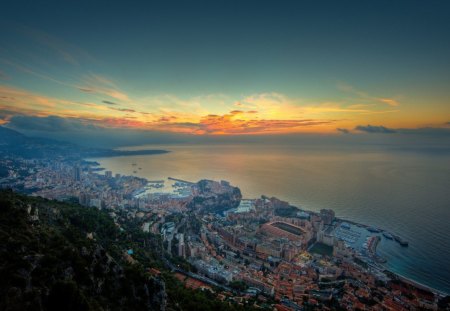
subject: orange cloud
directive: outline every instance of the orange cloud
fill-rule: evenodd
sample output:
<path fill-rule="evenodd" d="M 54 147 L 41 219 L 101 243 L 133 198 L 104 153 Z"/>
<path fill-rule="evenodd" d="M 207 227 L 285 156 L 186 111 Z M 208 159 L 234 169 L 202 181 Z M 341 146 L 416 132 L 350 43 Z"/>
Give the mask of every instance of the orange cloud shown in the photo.
<path fill-rule="evenodd" d="M 399 104 L 400 103 L 396 100 L 391 98 L 379 98 L 378 100 L 389 105 L 390 106 L 398 106 Z"/>
<path fill-rule="evenodd" d="M 153 123 L 152 128 L 167 131 L 180 132 L 201 135 L 207 134 L 210 135 L 232 135 L 241 134 L 288 133 L 300 130 L 301 128 L 312 127 L 325 124 L 329 124 L 333 122 L 329 120 L 319 120 L 305 119 L 299 120 L 259 119 L 242 119 L 241 116 L 247 112 L 240 111 L 231 111 L 230 113 L 221 115 L 211 114 L 201 117 L 198 122 L 167 122 L 171 120 L 165 118 L 158 120 L 159 122 Z M 164 122 L 162 125 L 160 121 Z"/>

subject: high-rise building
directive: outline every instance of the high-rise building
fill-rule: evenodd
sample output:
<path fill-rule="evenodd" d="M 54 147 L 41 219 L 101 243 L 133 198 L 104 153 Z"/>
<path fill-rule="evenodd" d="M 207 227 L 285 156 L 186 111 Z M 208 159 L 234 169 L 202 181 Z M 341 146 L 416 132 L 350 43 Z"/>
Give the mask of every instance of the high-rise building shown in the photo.
<path fill-rule="evenodd" d="M 178 245 L 178 256 L 183 257 L 187 256 L 186 255 L 185 245 L 184 240 L 184 235 L 183 233 L 179 233 L 178 235 L 177 233 Z"/>
<path fill-rule="evenodd" d="M 78 166 L 77 166 L 73 168 L 73 173 L 72 171 L 73 176 L 72 176 L 75 181 L 80 181 L 81 179 L 81 168 Z"/>
<path fill-rule="evenodd" d="M 323 209 L 321 210 L 320 211 L 320 216 L 322 220 L 325 225 L 331 225 L 334 220 L 335 216 L 335 214 L 333 210 L 329 209 Z"/>
<path fill-rule="evenodd" d="M 88 206 L 90 202 L 90 198 L 88 194 L 84 193 L 80 193 L 79 196 L 79 204 L 84 206 Z"/>

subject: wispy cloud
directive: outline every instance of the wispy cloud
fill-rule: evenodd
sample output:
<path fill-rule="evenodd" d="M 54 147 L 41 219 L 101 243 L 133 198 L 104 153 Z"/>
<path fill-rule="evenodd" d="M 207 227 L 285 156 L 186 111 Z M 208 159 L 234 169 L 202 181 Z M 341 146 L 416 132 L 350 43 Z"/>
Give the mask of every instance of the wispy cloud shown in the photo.
<path fill-rule="evenodd" d="M 336 128 L 337 131 L 342 133 L 345 134 L 349 134 L 350 132 L 348 129 L 344 128 Z"/>
<path fill-rule="evenodd" d="M 59 84 L 65 86 L 70 87 L 74 87 L 71 84 L 58 79 L 56 79 L 52 77 L 51 76 L 31 68 L 25 65 L 3 58 L 0 57 L 0 62 L 12 67 L 21 72 L 32 75 L 32 76 Z"/>
<path fill-rule="evenodd" d="M 73 44 L 67 42 L 44 31 L 22 25 L 18 27 L 19 33 L 33 40 L 37 44 L 42 47 L 44 47 L 65 62 L 73 66 L 79 66 L 82 61 L 87 61 L 91 62 L 95 59 L 89 53 L 77 46 Z"/>
<path fill-rule="evenodd" d="M 250 134 L 286 133 L 290 132 L 297 129 L 305 127 L 312 127 L 331 123 L 334 121 L 326 120 L 318 120 L 304 119 L 298 120 L 286 119 L 282 120 L 276 119 L 258 119 L 252 118 L 248 119 L 242 118 L 247 112 L 237 110 L 233 110 L 226 114 L 220 115 L 211 114 L 201 117 L 198 122 L 176 122 L 176 119 L 167 118 L 161 119 L 166 123 L 155 125 L 159 128 L 169 131 L 180 131 L 185 133 L 215 135 Z"/>
<path fill-rule="evenodd" d="M 125 108 L 119 108 L 111 107 L 107 107 L 112 110 L 124 112 L 128 112 L 132 113 L 137 112 L 133 109 Z"/>
<path fill-rule="evenodd" d="M 338 89 L 347 93 L 349 93 L 355 95 L 360 99 L 386 104 L 393 107 L 397 106 L 400 104 L 398 100 L 394 98 L 382 97 L 373 96 L 368 94 L 367 92 L 359 90 L 356 88 L 350 85 L 343 83 L 339 83 L 338 85 Z"/>
<path fill-rule="evenodd" d="M 122 101 L 127 102 L 130 100 L 128 95 L 119 89 L 115 83 L 111 80 L 99 75 L 95 74 L 89 74 L 84 77 L 80 86 L 76 87 L 81 91 L 85 93 L 104 95 Z"/>
<path fill-rule="evenodd" d="M 119 105 L 116 103 L 111 101 L 103 100 L 102 99 L 102 103 L 104 103 L 108 105 Z"/>

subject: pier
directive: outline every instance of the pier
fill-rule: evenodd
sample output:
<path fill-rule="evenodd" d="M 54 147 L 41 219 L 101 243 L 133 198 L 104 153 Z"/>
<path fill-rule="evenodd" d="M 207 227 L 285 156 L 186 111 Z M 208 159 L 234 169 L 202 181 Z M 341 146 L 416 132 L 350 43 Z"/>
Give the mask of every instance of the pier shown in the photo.
<path fill-rule="evenodd" d="M 196 183 L 184 180 L 171 177 L 168 177 L 169 181 L 170 180 L 176 181 L 184 183 L 191 185 L 193 185 Z"/>

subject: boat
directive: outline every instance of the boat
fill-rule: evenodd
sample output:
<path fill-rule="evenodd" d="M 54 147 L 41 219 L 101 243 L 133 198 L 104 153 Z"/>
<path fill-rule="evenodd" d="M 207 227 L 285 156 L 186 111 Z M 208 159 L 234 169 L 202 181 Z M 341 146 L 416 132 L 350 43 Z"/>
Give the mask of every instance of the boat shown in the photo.
<path fill-rule="evenodd" d="M 368 227 L 367 230 L 370 232 L 377 233 L 381 232 L 381 230 L 377 228 L 372 227 Z"/>
<path fill-rule="evenodd" d="M 387 239 L 392 240 L 393 238 L 393 236 L 388 232 L 383 232 L 382 235 Z"/>
<path fill-rule="evenodd" d="M 350 224 L 349 224 L 345 222 L 344 221 L 341 225 L 341 228 L 349 230 L 351 228 Z"/>
<path fill-rule="evenodd" d="M 408 241 L 402 239 L 401 237 L 397 236 L 393 236 L 395 241 L 397 241 L 401 246 L 406 247 L 409 245 Z"/>

